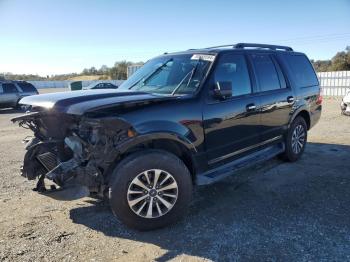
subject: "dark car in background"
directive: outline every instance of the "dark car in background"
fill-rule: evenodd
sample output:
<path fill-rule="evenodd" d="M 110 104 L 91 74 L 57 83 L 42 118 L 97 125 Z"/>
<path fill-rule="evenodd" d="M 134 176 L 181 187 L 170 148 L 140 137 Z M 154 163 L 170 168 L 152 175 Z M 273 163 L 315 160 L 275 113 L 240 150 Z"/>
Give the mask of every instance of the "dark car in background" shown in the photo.
<path fill-rule="evenodd" d="M 31 84 L 25 81 L 0 81 L 0 108 L 7 108 L 11 107 L 14 108 L 18 108 L 19 106 L 19 100 L 24 97 L 33 95 L 37 95 L 38 93 L 37 89 Z"/>
<path fill-rule="evenodd" d="M 102 82 L 97 84 L 95 83 L 94 83 L 88 86 L 84 87 L 82 87 L 82 90 L 99 89 L 117 89 L 118 87 L 118 86 L 108 82 Z"/>
<path fill-rule="evenodd" d="M 27 144 L 22 175 L 29 179 L 38 179 L 36 190 L 42 194 L 63 200 L 76 199 L 90 194 L 108 197 L 113 212 L 121 221 L 131 227 L 142 230 L 155 229 L 177 221 L 183 215 L 191 200 L 193 186 L 209 184 L 238 173 L 241 169 L 272 158 L 278 155 L 290 162 L 298 160 L 304 152 L 308 130 L 318 122 L 322 110 L 319 82 L 309 59 L 302 53 L 294 52 L 292 48 L 283 46 L 244 43 L 240 44 L 188 50 L 183 52 L 165 54 L 150 60 L 116 90 L 99 90 L 67 92 L 24 98 L 20 103 L 32 106 L 31 112 L 13 119 L 21 126 L 30 128 L 36 136 Z M 49 188 L 44 182 L 52 183 Z"/>

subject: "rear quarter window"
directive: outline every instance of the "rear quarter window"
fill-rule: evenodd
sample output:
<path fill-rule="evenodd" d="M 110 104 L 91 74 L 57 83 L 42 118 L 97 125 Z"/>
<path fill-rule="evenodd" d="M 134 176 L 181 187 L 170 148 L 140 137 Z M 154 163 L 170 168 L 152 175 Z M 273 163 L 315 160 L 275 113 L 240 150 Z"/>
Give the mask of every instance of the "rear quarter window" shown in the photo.
<path fill-rule="evenodd" d="M 32 84 L 28 83 L 17 83 L 19 87 L 24 91 L 22 92 L 34 92 L 38 91 L 36 89 Z"/>
<path fill-rule="evenodd" d="M 297 87 L 305 87 L 314 86 L 319 84 L 317 77 L 311 64 L 307 57 L 304 55 L 287 55 L 285 58 L 290 68 L 292 75 L 292 77 Z"/>

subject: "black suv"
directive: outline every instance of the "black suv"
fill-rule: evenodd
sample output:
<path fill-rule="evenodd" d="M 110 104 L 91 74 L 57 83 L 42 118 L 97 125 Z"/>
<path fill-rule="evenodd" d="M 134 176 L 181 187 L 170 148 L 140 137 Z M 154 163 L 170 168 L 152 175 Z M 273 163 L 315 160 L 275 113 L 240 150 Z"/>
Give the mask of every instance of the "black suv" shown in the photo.
<path fill-rule="evenodd" d="M 112 211 L 121 221 L 133 228 L 147 230 L 158 228 L 178 220 L 190 202 L 193 185 L 209 184 L 230 175 L 236 174 L 243 168 L 279 155 L 289 161 L 296 161 L 303 153 L 307 139 L 307 132 L 320 118 L 322 101 L 318 79 L 310 62 L 304 54 L 293 51 L 290 47 L 258 44 L 236 44 L 165 54 L 150 60 L 116 90 L 93 90 L 88 93 L 81 91 L 46 94 L 24 98 L 19 102 L 32 106 L 31 112 L 12 120 L 34 131 L 34 138 L 27 143 L 22 174 L 29 179 L 39 179 L 35 190 L 54 199 L 68 200 L 88 196 L 104 196 L 109 199 Z"/>

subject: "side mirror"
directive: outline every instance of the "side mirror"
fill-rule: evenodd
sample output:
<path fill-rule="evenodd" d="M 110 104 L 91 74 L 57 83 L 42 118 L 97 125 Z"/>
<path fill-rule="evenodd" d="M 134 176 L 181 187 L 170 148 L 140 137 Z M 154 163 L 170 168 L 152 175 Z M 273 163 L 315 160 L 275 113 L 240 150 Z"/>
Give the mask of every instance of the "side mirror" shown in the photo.
<path fill-rule="evenodd" d="M 226 81 L 218 81 L 220 82 L 216 82 L 214 90 L 214 97 L 220 99 L 224 99 L 228 98 L 232 96 L 232 82 Z"/>

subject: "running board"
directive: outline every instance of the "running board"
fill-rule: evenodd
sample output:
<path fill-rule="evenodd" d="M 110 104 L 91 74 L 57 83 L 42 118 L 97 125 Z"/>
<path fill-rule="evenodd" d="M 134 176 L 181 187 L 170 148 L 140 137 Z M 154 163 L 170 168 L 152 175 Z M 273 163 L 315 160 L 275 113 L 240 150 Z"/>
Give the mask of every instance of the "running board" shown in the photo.
<path fill-rule="evenodd" d="M 238 159 L 219 167 L 201 174 L 197 175 L 197 179 L 196 181 L 197 185 L 205 185 L 213 183 L 231 175 L 235 175 L 237 171 L 247 168 L 261 162 L 268 160 L 285 151 L 285 146 L 283 142 L 275 144 L 246 156 Z"/>

